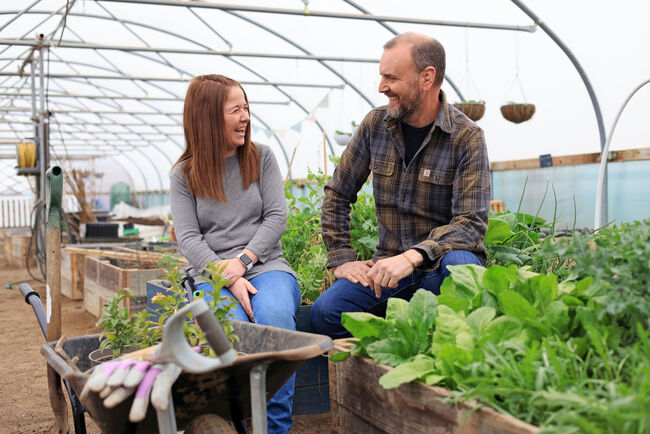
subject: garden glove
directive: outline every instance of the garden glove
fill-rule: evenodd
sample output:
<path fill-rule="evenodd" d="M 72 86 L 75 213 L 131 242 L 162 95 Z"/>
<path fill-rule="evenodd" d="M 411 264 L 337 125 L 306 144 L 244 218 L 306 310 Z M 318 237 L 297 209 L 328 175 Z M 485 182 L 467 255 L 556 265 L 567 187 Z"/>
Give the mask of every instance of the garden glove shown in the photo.
<path fill-rule="evenodd" d="M 135 392 L 135 396 L 129 416 L 130 422 L 138 422 L 144 419 L 150 399 L 156 410 L 167 411 L 169 403 L 169 398 L 172 386 L 182 371 L 180 367 L 172 363 L 153 364 L 149 362 L 126 359 L 120 359 L 107 362 L 97 367 L 82 390 L 81 398 L 85 399 L 90 392 L 96 392 L 103 399 L 103 403 L 106 408 L 113 408 L 125 400 Z M 200 351 L 198 347 L 193 347 L 196 352 Z"/>

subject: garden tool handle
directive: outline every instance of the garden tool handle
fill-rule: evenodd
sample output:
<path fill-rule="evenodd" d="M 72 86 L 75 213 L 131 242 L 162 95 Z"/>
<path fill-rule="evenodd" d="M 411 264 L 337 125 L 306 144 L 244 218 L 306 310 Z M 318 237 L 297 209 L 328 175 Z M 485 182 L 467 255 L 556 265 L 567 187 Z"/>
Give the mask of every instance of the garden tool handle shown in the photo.
<path fill-rule="evenodd" d="M 163 338 L 155 353 L 158 360 L 162 362 L 172 362 L 183 368 L 184 371 L 191 373 L 203 373 L 231 364 L 236 360 L 236 352 L 227 343 L 227 349 L 222 336 L 218 337 L 218 332 L 225 334 L 220 324 L 214 319 L 215 325 L 202 318 L 203 323 L 208 325 L 204 333 L 211 345 L 216 345 L 217 358 L 212 358 L 200 355 L 194 351 L 187 341 L 184 335 L 185 315 L 190 312 L 197 318 L 206 313 L 213 314 L 204 299 L 197 299 L 179 310 L 168 319 L 163 330 Z"/>
<path fill-rule="evenodd" d="M 211 311 L 209 310 L 194 315 L 207 341 L 215 352 L 217 356 L 220 356 L 231 349 L 230 343 L 222 326 Z"/>

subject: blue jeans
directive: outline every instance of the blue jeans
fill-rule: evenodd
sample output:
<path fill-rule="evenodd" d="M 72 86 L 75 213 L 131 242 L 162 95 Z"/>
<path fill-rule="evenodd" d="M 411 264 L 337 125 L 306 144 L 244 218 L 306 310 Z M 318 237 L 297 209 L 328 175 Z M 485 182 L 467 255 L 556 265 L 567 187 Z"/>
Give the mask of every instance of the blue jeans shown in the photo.
<path fill-rule="evenodd" d="M 353 283 L 344 278 L 340 278 L 317 299 L 312 306 L 310 313 L 311 324 L 315 333 L 327 335 L 334 339 L 352 336 L 341 324 L 341 313 L 346 312 L 367 312 L 380 316 L 385 316 L 387 301 L 391 296 L 409 300 L 418 288 L 423 288 L 432 292 L 437 295 L 440 293 L 440 287 L 445 278 L 451 273 L 445 268 L 449 265 L 473 264 L 482 265 L 478 258 L 471 252 L 459 250 L 447 253 L 443 257 L 439 268 L 433 271 L 425 273 L 415 272 L 399 281 L 397 287 L 393 289 L 382 288 L 381 297 L 377 298 L 373 290 L 358 283 Z"/>
<path fill-rule="evenodd" d="M 257 294 L 250 296 L 254 316 L 256 323 L 291 330 L 296 330 L 296 314 L 301 298 L 299 285 L 294 275 L 281 271 L 268 271 L 250 280 L 251 284 L 258 290 Z M 295 383 L 295 373 L 278 391 L 267 404 L 268 428 L 268 433 L 288 433 L 292 425 L 292 407 Z M 243 321 L 249 320 L 242 306 L 238 303 L 231 313 L 232 318 Z M 211 289 L 210 283 L 204 282 L 195 285 L 195 290 L 206 290 L 206 295 L 208 297 L 207 291 Z M 222 288 L 220 295 L 235 298 L 227 288 Z"/>

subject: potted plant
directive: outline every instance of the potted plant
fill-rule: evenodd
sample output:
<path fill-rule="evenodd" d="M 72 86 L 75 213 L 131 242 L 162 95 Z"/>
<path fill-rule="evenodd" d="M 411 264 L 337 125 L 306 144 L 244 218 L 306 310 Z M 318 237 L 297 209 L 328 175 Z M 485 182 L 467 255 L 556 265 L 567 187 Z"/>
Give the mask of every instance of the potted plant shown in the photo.
<path fill-rule="evenodd" d="M 510 102 L 501 106 L 500 110 L 504 118 L 514 123 L 520 123 L 531 119 L 535 112 L 535 104 L 521 103 Z"/>
<path fill-rule="evenodd" d="M 470 100 L 462 100 L 464 101 L 454 103 L 453 106 L 464 113 L 468 117 L 473 121 L 477 121 L 482 118 L 485 112 L 485 101 L 481 100 L 480 101 Z"/>

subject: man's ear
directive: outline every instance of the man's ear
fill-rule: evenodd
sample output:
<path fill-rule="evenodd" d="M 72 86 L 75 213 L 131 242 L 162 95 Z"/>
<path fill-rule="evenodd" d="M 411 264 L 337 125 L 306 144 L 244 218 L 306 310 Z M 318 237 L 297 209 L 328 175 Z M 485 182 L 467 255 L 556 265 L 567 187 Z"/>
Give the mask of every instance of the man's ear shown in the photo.
<path fill-rule="evenodd" d="M 436 76 L 437 71 L 436 71 L 435 67 L 431 66 L 427 66 L 421 73 L 421 80 L 422 86 L 424 91 L 430 90 L 433 86 Z"/>

